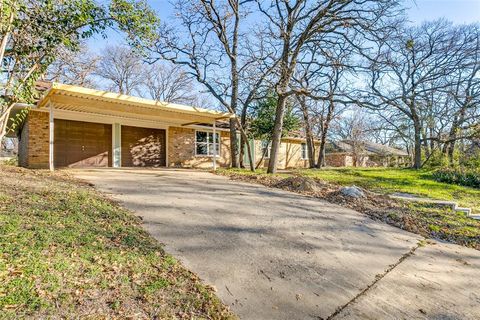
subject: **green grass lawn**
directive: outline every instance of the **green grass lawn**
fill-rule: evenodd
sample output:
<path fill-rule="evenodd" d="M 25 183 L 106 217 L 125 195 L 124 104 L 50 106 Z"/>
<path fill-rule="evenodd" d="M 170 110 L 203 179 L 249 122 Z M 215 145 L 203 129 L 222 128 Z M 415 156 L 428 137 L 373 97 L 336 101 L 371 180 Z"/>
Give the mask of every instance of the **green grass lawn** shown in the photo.
<path fill-rule="evenodd" d="M 459 205 L 472 208 L 475 212 L 480 213 L 480 189 L 476 189 L 457 185 L 439 182 L 432 179 L 432 171 L 426 170 L 421 170 L 390 168 L 324 168 L 317 169 L 280 170 L 276 176 L 287 177 L 293 175 L 301 175 L 344 186 L 352 185 L 356 185 L 377 193 L 388 194 L 399 192 L 413 194 L 434 199 L 458 201 Z M 265 170 L 261 169 L 254 173 L 244 169 L 230 169 L 228 171 L 246 175 L 260 175 L 267 174 Z"/>
<path fill-rule="evenodd" d="M 294 172 L 310 177 L 342 185 L 350 185 L 354 184 L 379 193 L 387 194 L 396 192 L 409 193 L 434 199 L 458 201 L 461 206 L 471 207 L 476 212 L 480 212 L 480 190 L 468 187 L 438 182 L 432 179 L 431 171 L 425 170 L 402 169 L 390 168 L 330 168 L 321 170 L 313 169 L 305 169 Z"/>
<path fill-rule="evenodd" d="M 224 319 L 233 317 L 229 310 L 222 304 L 211 289 L 202 284 L 196 275 L 188 271 L 173 257 L 165 253 L 161 245 L 140 227 L 141 220 L 92 189 L 61 173 L 52 173 L 45 171 L 34 171 L 0 165 L 0 319 L 39 318 L 83 318 L 102 319 L 107 318 L 162 319 L 180 318 L 185 319 Z"/>

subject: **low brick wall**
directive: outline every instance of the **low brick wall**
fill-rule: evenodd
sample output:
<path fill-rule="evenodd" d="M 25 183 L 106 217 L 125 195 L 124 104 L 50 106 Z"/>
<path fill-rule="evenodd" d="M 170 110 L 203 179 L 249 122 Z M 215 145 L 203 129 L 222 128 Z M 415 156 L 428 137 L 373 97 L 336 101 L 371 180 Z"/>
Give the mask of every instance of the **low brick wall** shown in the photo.
<path fill-rule="evenodd" d="M 326 166 L 335 167 L 339 167 L 350 166 L 352 165 L 351 161 L 352 163 L 351 157 L 350 157 L 345 154 L 340 153 L 338 154 L 326 154 L 325 157 L 325 162 Z M 348 156 L 351 159 L 347 159 Z"/>
<path fill-rule="evenodd" d="M 49 168 L 49 113 L 30 110 L 20 135 L 19 144 L 19 165 L 24 167 L 33 168 Z"/>

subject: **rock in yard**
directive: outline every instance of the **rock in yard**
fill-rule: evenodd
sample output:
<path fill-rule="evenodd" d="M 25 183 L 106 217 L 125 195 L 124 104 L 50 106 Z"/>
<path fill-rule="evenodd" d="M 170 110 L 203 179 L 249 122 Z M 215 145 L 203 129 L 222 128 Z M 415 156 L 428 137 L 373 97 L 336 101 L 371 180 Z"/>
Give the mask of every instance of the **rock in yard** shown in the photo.
<path fill-rule="evenodd" d="M 350 197 L 357 198 L 361 198 L 365 197 L 365 194 L 362 189 L 354 185 L 353 186 L 340 188 L 342 189 L 339 191 L 344 195 Z"/>
<path fill-rule="evenodd" d="M 297 176 L 293 177 L 289 177 L 284 179 L 279 183 L 279 187 L 286 187 L 293 190 L 297 191 L 310 192 L 314 192 L 318 190 L 317 184 L 315 180 L 311 178 L 305 177 L 300 177 Z"/>

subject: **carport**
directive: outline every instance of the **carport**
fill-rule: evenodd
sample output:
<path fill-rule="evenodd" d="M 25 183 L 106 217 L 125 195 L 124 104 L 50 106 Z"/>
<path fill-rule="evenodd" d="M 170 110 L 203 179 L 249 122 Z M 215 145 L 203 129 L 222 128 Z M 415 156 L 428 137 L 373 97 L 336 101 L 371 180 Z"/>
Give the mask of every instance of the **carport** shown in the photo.
<path fill-rule="evenodd" d="M 232 114 L 212 110 L 157 101 L 75 86 L 53 83 L 36 106 L 30 112 L 34 112 L 48 114 L 48 149 L 48 167 L 52 170 L 56 167 L 128 167 L 132 166 L 153 167 L 169 166 L 169 127 L 201 128 L 214 132 L 213 136 L 217 134 L 216 121 L 231 118 Z M 28 140 L 37 139 L 43 126 L 22 133 Z M 218 157 L 211 156 L 212 165 L 215 169 Z M 30 150 L 38 149 L 30 145 Z M 35 150 L 40 157 L 42 153 Z"/>

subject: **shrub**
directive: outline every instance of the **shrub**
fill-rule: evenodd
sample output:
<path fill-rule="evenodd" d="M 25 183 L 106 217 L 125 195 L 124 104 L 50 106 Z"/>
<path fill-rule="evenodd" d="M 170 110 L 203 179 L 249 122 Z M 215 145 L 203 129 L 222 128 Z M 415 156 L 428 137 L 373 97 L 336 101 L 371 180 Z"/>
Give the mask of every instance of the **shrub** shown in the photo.
<path fill-rule="evenodd" d="M 473 152 L 469 154 L 467 154 L 462 158 L 460 162 L 461 166 L 462 166 L 470 168 L 476 168 L 480 170 L 480 151 L 476 151 L 478 152 Z"/>
<path fill-rule="evenodd" d="M 439 170 L 434 171 L 433 176 L 434 180 L 440 182 L 444 182 L 452 184 L 456 184 L 480 189 L 480 169 L 454 168 L 456 169 L 450 168 L 437 169 Z"/>

